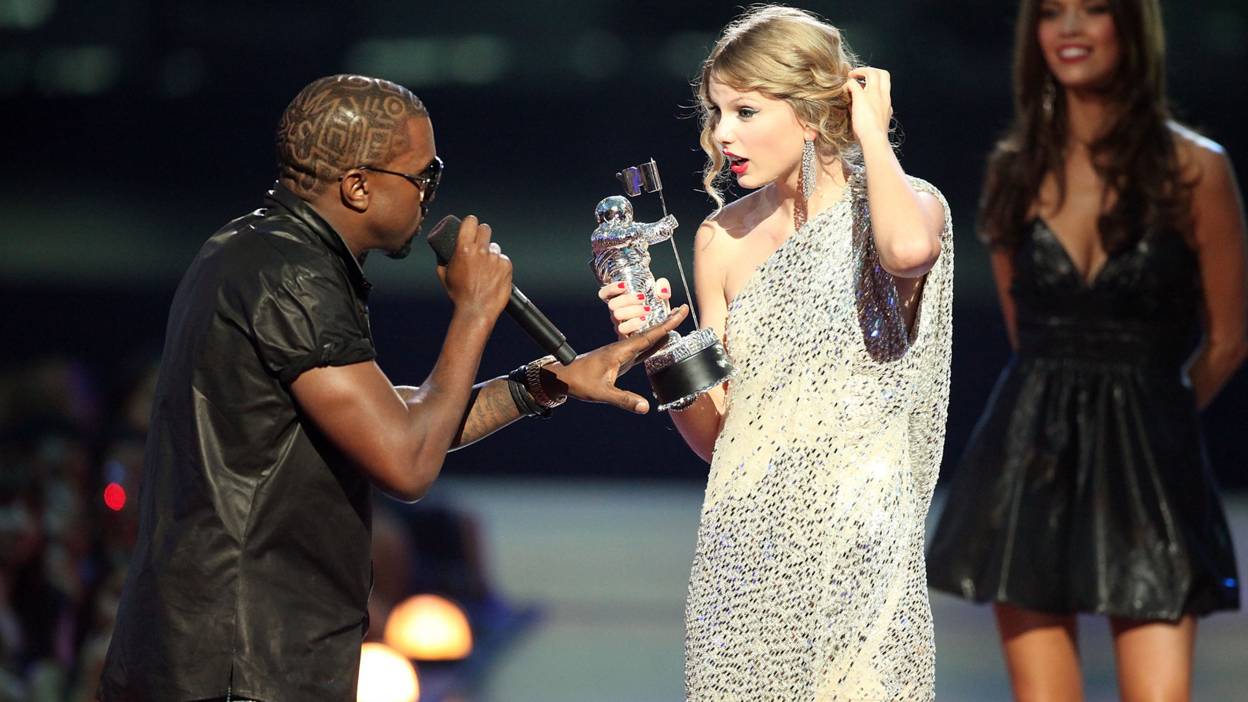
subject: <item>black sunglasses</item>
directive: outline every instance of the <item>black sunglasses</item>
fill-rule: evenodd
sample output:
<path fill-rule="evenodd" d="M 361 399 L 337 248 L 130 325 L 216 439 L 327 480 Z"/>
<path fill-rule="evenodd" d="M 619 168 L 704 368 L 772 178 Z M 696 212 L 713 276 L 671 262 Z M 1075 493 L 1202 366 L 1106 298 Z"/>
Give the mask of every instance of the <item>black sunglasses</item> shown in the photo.
<path fill-rule="evenodd" d="M 429 206 L 434 200 L 444 169 L 444 163 L 439 157 L 435 156 L 428 166 L 418 174 L 411 174 L 384 169 L 368 165 L 361 165 L 355 167 L 358 169 L 394 175 L 404 178 L 422 191 L 422 199 L 421 203 L 422 217 L 426 214 Z"/>

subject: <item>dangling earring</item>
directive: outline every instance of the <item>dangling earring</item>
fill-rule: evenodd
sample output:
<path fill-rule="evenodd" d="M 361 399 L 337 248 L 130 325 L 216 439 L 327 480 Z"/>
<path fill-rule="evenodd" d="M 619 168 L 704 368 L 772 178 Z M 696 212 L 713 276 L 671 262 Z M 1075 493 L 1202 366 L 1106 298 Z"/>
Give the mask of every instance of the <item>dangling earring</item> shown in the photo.
<path fill-rule="evenodd" d="M 808 201 L 815 192 L 817 187 L 816 156 L 815 141 L 806 139 L 803 146 L 800 189 L 803 200 Z"/>
<path fill-rule="evenodd" d="M 1053 116 L 1055 99 L 1057 90 L 1053 76 L 1047 73 L 1042 90 L 1042 110 L 1046 120 L 1051 120 Z"/>
<path fill-rule="evenodd" d="M 815 167 L 815 160 L 816 152 L 813 140 L 804 140 L 801 168 L 799 172 L 799 190 L 801 196 L 794 206 L 794 220 L 795 230 L 799 230 L 807 222 L 807 203 L 816 190 L 816 183 L 817 175 Z"/>

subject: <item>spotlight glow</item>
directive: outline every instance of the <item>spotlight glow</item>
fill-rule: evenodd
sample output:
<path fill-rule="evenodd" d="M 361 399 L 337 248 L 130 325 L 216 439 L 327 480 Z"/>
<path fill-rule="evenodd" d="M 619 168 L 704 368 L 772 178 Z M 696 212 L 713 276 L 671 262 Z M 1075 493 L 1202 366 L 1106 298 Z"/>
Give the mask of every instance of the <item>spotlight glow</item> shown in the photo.
<path fill-rule="evenodd" d="M 385 626 L 384 637 L 386 643 L 409 658 L 427 661 L 446 661 L 463 659 L 471 653 L 473 644 L 471 630 L 466 616 L 458 606 L 445 598 L 429 594 L 414 596 L 404 601 L 393 609 Z"/>
<path fill-rule="evenodd" d="M 419 686 L 416 670 L 409 660 L 400 653 L 381 643 L 370 642 L 362 644 L 359 680 L 357 691 L 357 702 L 417 702 L 419 695 Z"/>

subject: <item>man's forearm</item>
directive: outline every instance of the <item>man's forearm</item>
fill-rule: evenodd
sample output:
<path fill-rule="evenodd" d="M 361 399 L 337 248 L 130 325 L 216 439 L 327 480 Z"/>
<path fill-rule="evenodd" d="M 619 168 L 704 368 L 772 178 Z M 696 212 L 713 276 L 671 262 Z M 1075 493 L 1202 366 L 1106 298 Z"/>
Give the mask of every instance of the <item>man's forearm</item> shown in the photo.
<path fill-rule="evenodd" d="M 457 314 L 452 319 L 442 351 L 429 376 L 419 388 L 404 396 L 408 409 L 409 430 L 418 434 L 414 464 L 431 473 L 425 477 L 430 484 L 436 477 L 446 452 L 457 443 L 467 406 L 471 399 L 472 381 L 477 372 L 482 350 L 493 324 Z"/>
<path fill-rule="evenodd" d="M 506 377 L 499 377 L 477 384 L 474 388 L 457 434 L 451 446 L 452 450 L 471 444 L 512 423 L 523 416 L 511 395 Z"/>
<path fill-rule="evenodd" d="M 450 451 L 471 444 L 514 422 L 524 416 L 517 407 L 508 387 L 506 377 L 498 377 L 476 384 L 473 388 L 456 434 L 450 446 Z M 395 389 L 405 402 L 413 401 L 419 391 L 419 387 L 407 386 L 396 386 Z"/>

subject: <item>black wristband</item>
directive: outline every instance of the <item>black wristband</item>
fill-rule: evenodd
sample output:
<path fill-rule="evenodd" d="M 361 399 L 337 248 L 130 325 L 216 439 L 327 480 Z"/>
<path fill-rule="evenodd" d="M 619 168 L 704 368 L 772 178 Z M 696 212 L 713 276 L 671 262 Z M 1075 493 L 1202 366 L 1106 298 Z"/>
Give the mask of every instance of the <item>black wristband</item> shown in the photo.
<path fill-rule="evenodd" d="M 523 416 L 535 416 L 548 419 L 551 413 L 551 409 L 540 406 L 527 389 L 526 381 L 527 363 L 509 373 L 507 377 L 508 388 L 514 403 Z"/>

